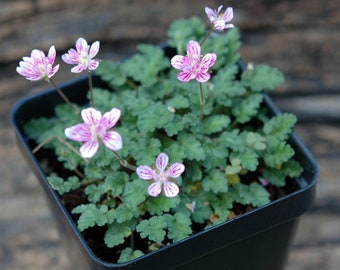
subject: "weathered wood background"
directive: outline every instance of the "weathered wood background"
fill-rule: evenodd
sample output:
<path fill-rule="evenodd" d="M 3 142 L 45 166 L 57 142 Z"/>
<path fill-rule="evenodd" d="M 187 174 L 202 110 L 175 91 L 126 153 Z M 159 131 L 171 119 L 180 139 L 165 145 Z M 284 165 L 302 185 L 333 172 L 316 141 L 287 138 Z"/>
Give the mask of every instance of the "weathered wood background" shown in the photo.
<path fill-rule="evenodd" d="M 340 46 L 340 5 L 338 0 L 225 1 L 139 0 L 94 0 L 1 0 L 0 5 L 0 180 L 0 269 L 67 269 L 67 260 L 60 244 L 57 232 L 46 205 L 41 189 L 16 147 L 8 116 L 10 108 L 18 98 L 47 87 L 44 82 L 30 83 L 16 74 L 15 69 L 22 56 L 28 55 L 33 47 L 46 51 L 53 44 L 57 47 L 58 53 L 62 53 L 72 46 L 77 37 L 82 36 L 89 40 L 100 40 L 102 45 L 100 53 L 100 58 L 122 59 L 134 51 L 136 43 L 143 41 L 151 42 L 156 44 L 165 40 L 167 26 L 172 19 L 194 15 L 204 16 L 204 6 L 217 8 L 220 3 L 234 7 L 235 18 L 234 23 L 240 28 L 244 45 L 241 52 L 244 60 L 256 63 L 268 63 L 281 69 L 286 74 L 286 82 L 273 96 L 282 110 L 295 113 L 300 118 L 296 131 L 312 150 L 320 163 L 321 171 L 316 202 L 313 208 L 302 218 L 286 269 L 290 270 L 339 269 L 340 261 L 340 120 L 340 56 L 338 51 Z M 57 74 L 56 80 L 63 81 L 74 77 L 64 65 L 64 70 Z"/>

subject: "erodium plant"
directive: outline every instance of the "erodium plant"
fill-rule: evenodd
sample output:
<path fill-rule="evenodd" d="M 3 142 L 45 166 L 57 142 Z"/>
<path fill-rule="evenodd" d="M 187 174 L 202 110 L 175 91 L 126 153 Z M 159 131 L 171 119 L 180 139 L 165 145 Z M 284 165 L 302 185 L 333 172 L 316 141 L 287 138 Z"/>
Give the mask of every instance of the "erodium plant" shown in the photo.
<path fill-rule="evenodd" d="M 45 160 L 51 151 L 54 159 L 64 167 L 62 173 L 54 169 L 47 171 L 49 184 L 63 197 L 73 192 L 83 194 L 86 199 L 69 211 L 74 215 L 80 232 L 99 227 L 105 230 L 104 238 L 98 240 L 104 242 L 118 262 L 126 261 L 190 236 L 200 230 L 221 223 L 245 212 L 266 204 L 277 197 L 277 190 L 284 186 L 288 178 L 299 176 L 302 170 L 300 165 L 294 158 L 294 151 L 287 140 L 297 119 L 291 114 L 284 113 L 273 117 L 263 104 L 264 96 L 263 89 L 271 90 L 283 83 L 283 76 L 280 71 L 267 65 L 253 65 L 243 66 L 238 51 L 240 44 L 239 31 L 230 22 L 233 18 L 233 8 L 227 8 L 224 13 L 221 6 L 216 10 L 205 8 L 209 27 L 202 19 L 195 17 L 173 21 L 169 29 L 167 45 L 163 47 L 145 44 L 139 45 L 137 53 L 123 62 L 118 62 L 95 59 L 100 47 L 98 40 L 90 46 L 84 38 L 78 38 L 75 47 L 61 56 L 65 62 L 74 66 L 72 72 L 86 72 L 89 77 L 88 104 L 71 103 L 53 81 L 55 87 L 67 103 L 55 106 L 55 117 L 32 119 L 25 127 L 25 132 L 36 145 L 33 151 Z M 60 67 L 54 65 L 56 53 L 52 45 L 47 56 L 41 50 L 33 50 L 30 57 L 24 57 L 17 69 L 19 74 L 32 81 L 44 79 L 50 83 Z M 92 76 L 99 77 L 107 87 L 92 85 Z"/>

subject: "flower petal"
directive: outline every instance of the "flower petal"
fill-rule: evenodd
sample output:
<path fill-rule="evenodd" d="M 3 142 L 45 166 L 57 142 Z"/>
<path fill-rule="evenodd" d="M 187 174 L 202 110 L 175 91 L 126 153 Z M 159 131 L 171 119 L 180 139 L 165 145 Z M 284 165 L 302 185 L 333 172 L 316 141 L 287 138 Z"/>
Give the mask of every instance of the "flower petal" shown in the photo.
<path fill-rule="evenodd" d="M 50 48 L 47 56 L 48 62 L 51 65 L 53 65 L 54 62 L 56 57 L 56 50 L 54 46 L 51 46 Z"/>
<path fill-rule="evenodd" d="M 91 125 L 97 123 L 101 120 L 102 116 L 101 112 L 96 110 L 97 109 L 92 108 L 82 109 L 81 114 L 82 118 L 86 124 Z"/>
<path fill-rule="evenodd" d="M 197 41 L 191 40 L 187 43 L 187 47 L 186 48 L 188 57 L 199 58 L 200 58 L 201 52 L 201 48 L 200 44 Z"/>
<path fill-rule="evenodd" d="M 166 197 L 171 198 L 172 198 L 178 195 L 179 191 L 179 187 L 174 183 L 170 182 L 165 182 L 164 185 L 164 193 Z"/>
<path fill-rule="evenodd" d="M 157 169 L 161 172 L 163 172 L 166 167 L 168 163 L 169 159 L 168 155 L 164 153 L 160 153 L 156 159 L 156 165 Z"/>
<path fill-rule="evenodd" d="M 210 78 L 211 77 L 209 73 L 205 73 L 201 72 L 202 73 L 198 73 L 196 76 L 196 80 L 201 83 L 204 82 L 208 81 Z"/>
<path fill-rule="evenodd" d="M 95 155 L 98 150 L 99 146 L 99 144 L 97 140 L 91 140 L 89 141 L 88 141 L 81 146 L 79 151 L 80 151 L 81 156 L 85 158 L 91 158 Z"/>
<path fill-rule="evenodd" d="M 97 69 L 97 68 L 99 65 L 99 61 L 97 60 L 90 60 L 90 62 L 87 68 L 89 69 L 87 70 L 93 70 Z"/>
<path fill-rule="evenodd" d="M 183 82 L 189 82 L 191 80 L 195 78 L 195 74 L 191 72 L 179 72 L 177 76 L 178 80 L 182 81 Z"/>
<path fill-rule="evenodd" d="M 161 185 L 163 185 L 159 182 L 155 182 L 151 184 L 148 188 L 148 192 L 150 196 L 157 197 L 161 192 Z"/>
<path fill-rule="evenodd" d="M 118 151 L 118 150 L 122 149 L 123 143 L 122 138 L 120 134 L 114 131 L 108 131 L 110 132 L 106 132 L 101 138 L 104 145 L 108 148 L 114 151 Z"/>
<path fill-rule="evenodd" d="M 85 66 L 80 64 L 76 66 L 71 69 L 71 72 L 74 73 L 79 73 L 87 69 L 85 68 L 87 67 L 83 67 Z"/>
<path fill-rule="evenodd" d="M 155 178 L 155 173 L 153 169 L 147 166 L 143 165 L 138 167 L 137 166 L 136 172 L 139 177 L 140 178 L 146 180 L 150 180 Z"/>
<path fill-rule="evenodd" d="M 224 27 L 225 29 L 234 28 L 235 27 L 234 24 L 226 24 Z"/>
<path fill-rule="evenodd" d="M 182 69 L 183 65 L 184 65 L 185 57 L 181 55 L 177 55 L 173 57 L 172 57 L 171 61 L 171 65 L 176 69 Z"/>
<path fill-rule="evenodd" d="M 223 16 L 223 20 L 226 22 L 228 22 L 232 20 L 233 18 L 233 8 L 229 7 L 228 7 L 224 13 Z"/>
<path fill-rule="evenodd" d="M 185 170 L 185 166 L 183 164 L 179 163 L 175 163 L 171 165 L 167 170 L 167 176 L 172 178 L 176 178 L 180 176 L 184 171 Z"/>
<path fill-rule="evenodd" d="M 105 113 L 100 121 L 100 123 L 105 129 L 109 129 L 115 126 L 121 115 L 121 111 L 115 107 L 108 112 Z"/>
<path fill-rule="evenodd" d="M 83 124 L 78 124 L 65 129 L 65 131 L 64 132 L 66 137 L 72 140 L 81 142 L 85 142 L 91 140 L 91 133 L 87 124 L 81 123 Z"/>
<path fill-rule="evenodd" d="M 208 7 L 205 7 L 205 12 L 211 22 L 215 17 L 216 15 L 216 12 L 212 9 Z"/>
<path fill-rule="evenodd" d="M 61 57 L 64 62 L 68 64 L 78 64 L 79 55 L 77 51 L 76 50 L 72 48 L 73 49 L 68 50 L 68 53 L 63 54 Z"/>
<path fill-rule="evenodd" d="M 82 39 L 81 37 L 77 39 L 76 44 L 76 48 L 78 52 L 79 54 L 79 52 L 83 52 L 88 53 L 88 47 L 89 47 L 87 42 L 83 37 Z"/>
<path fill-rule="evenodd" d="M 100 42 L 98 41 L 97 41 L 93 43 L 90 48 L 89 53 L 89 57 L 92 58 L 96 56 L 99 50 L 100 46 Z"/>
<path fill-rule="evenodd" d="M 56 73 L 59 69 L 59 64 L 57 65 L 53 68 L 51 70 L 49 74 L 48 73 L 48 78 L 50 78 L 56 74 Z"/>
<path fill-rule="evenodd" d="M 214 65 L 216 61 L 217 57 L 215 53 L 208 53 L 205 55 L 204 56 L 201 61 L 201 65 L 205 68 L 208 69 Z"/>
<path fill-rule="evenodd" d="M 36 62 L 40 61 L 38 62 L 41 63 L 46 56 L 45 55 L 43 51 L 37 49 L 33 49 L 31 53 L 31 58 Z"/>

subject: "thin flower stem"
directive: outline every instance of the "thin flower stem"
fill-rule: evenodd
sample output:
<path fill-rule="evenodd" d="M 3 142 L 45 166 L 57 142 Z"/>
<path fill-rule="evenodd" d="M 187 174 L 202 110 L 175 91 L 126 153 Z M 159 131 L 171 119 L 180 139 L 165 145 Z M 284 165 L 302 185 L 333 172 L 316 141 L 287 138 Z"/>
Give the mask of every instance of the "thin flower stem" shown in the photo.
<path fill-rule="evenodd" d="M 209 37 L 213 30 L 213 28 L 211 27 L 203 39 L 200 43 L 201 47 L 207 39 Z"/>
<path fill-rule="evenodd" d="M 92 75 L 90 70 L 89 69 L 88 74 L 89 86 L 91 98 L 91 104 L 94 109 L 95 107 L 94 103 L 93 90 Z"/>
<path fill-rule="evenodd" d="M 87 163 L 88 161 L 80 155 L 79 151 L 70 144 L 65 140 L 59 136 L 51 136 L 42 142 L 32 150 L 33 155 L 34 154 L 38 151 L 45 145 L 53 140 L 57 139 L 60 142 L 66 146 L 75 153 L 83 159 L 83 161 Z"/>
<path fill-rule="evenodd" d="M 133 251 L 135 249 L 135 245 L 134 232 L 131 232 L 130 237 L 130 247 Z"/>
<path fill-rule="evenodd" d="M 63 99 L 71 108 L 74 113 L 78 114 L 78 110 L 77 109 L 69 100 L 64 94 L 54 81 L 50 78 L 49 81 L 55 88 L 59 94 Z"/>
<path fill-rule="evenodd" d="M 203 118 L 203 111 L 205 102 L 203 92 L 202 83 L 199 83 L 200 97 L 200 119 L 202 122 Z"/>
<path fill-rule="evenodd" d="M 113 150 L 112 151 L 119 160 L 122 166 L 129 169 L 133 171 L 136 171 L 137 167 L 134 166 L 130 164 L 124 159 L 122 158 L 120 154 Z"/>

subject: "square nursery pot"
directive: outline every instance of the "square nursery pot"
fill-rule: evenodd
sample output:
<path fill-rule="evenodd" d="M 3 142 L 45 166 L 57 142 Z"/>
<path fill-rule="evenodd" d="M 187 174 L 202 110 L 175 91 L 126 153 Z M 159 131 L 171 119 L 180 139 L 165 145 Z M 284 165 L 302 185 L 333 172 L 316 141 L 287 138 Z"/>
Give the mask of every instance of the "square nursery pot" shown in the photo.
<path fill-rule="evenodd" d="M 44 172 L 36 157 L 32 154 L 32 150 L 27 137 L 23 131 L 23 126 L 29 119 L 44 116 L 49 117 L 54 115 L 53 107 L 57 104 L 63 102 L 54 89 L 50 89 L 24 98 L 16 103 L 11 112 L 11 119 L 14 126 L 18 145 L 38 179 L 45 192 L 50 207 L 59 229 L 61 238 L 70 260 L 71 269 L 162 269 L 195 270 L 204 269 L 222 270 L 233 269 L 245 269 L 276 270 L 283 269 L 299 218 L 305 212 L 310 208 L 315 197 L 316 185 L 318 174 L 318 164 L 312 155 L 296 134 L 292 134 L 290 142 L 296 153 L 297 158 L 304 168 L 304 173 L 300 178 L 292 179 L 289 183 L 291 191 L 288 195 L 233 219 L 199 233 L 149 254 L 145 255 L 127 263 L 117 264 L 106 262 L 97 257 L 89 247 L 57 194 L 49 185 Z M 81 104 L 86 103 L 86 93 L 88 89 L 87 77 L 66 83 L 61 88 L 71 101 Z M 267 106 L 274 115 L 280 112 L 266 94 L 263 106 Z M 94 85 L 99 86 L 103 83 L 94 76 Z"/>

